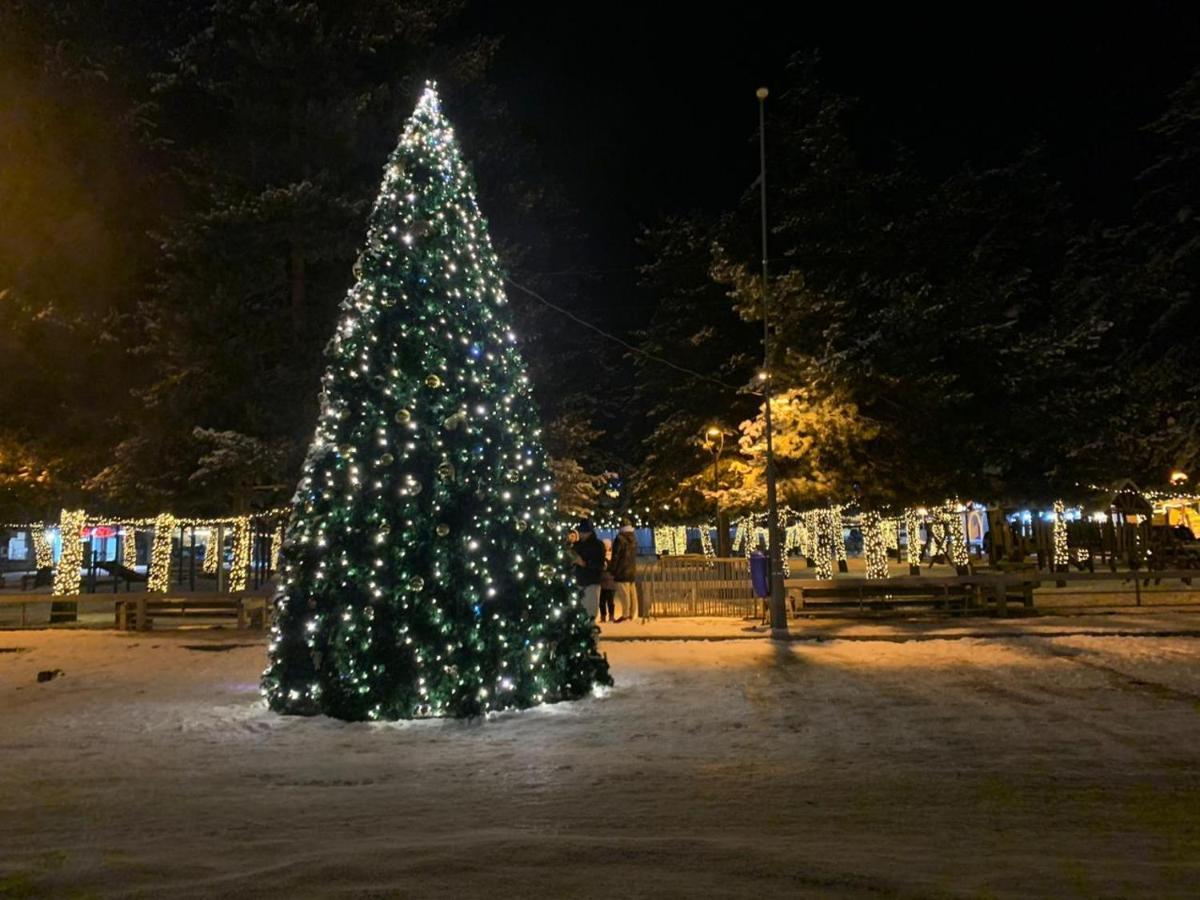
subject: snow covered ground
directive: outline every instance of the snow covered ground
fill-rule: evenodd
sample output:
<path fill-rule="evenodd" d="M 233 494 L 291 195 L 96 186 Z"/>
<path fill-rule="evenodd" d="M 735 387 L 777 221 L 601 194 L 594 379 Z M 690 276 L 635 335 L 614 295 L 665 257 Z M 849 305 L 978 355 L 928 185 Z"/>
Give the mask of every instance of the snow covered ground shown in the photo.
<path fill-rule="evenodd" d="M 262 708 L 256 687 L 265 652 L 258 636 L 230 631 L 164 632 L 130 635 L 85 630 L 0 633 L 0 897 L 457 897 L 1012 896 L 1195 896 L 1200 882 L 1200 639 L 1189 636 L 1096 636 L 1072 619 L 1058 620 L 1057 637 L 1013 635 L 1042 618 L 985 638 L 932 634 L 928 625 L 849 624 L 830 640 L 779 645 L 754 636 L 738 640 L 635 640 L 635 625 L 610 628 L 605 644 L 618 685 L 602 697 L 472 723 L 438 721 L 377 725 L 276 717 Z M 1200 618 L 1159 612 L 1139 621 L 1153 632 L 1187 634 Z M 700 622 L 697 636 L 738 637 Z M 35 675 L 53 668 L 65 674 L 42 684 Z"/>

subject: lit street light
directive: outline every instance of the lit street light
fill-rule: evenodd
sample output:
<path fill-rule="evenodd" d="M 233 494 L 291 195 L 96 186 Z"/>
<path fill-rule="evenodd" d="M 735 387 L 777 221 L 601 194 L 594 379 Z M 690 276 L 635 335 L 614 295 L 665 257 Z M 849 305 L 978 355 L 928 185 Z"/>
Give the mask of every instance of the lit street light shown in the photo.
<path fill-rule="evenodd" d="M 778 639 L 788 637 L 779 528 L 775 467 L 774 463 L 771 406 L 769 296 L 765 163 L 765 100 L 768 95 L 767 87 L 759 87 L 755 93 L 759 102 L 760 172 L 759 180 L 761 209 L 763 350 L 764 362 L 760 377 L 763 387 L 766 454 L 766 480 L 768 515 L 768 538 L 771 634 Z"/>

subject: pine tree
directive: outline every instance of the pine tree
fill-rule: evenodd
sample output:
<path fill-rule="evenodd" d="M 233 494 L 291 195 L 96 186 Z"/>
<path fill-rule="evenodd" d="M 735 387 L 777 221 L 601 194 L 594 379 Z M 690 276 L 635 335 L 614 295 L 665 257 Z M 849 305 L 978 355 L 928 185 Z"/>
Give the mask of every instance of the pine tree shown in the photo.
<path fill-rule="evenodd" d="M 296 492 L 264 686 L 271 708 L 282 713 L 330 715 L 351 720 L 447 715 L 462 716 L 582 697 L 597 683 L 610 683 L 606 662 L 596 651 L 592 622 L 569 588 L 555 520 L 555 498 L 524 364 L 511 329 L 501 274 L 469 174 L 433 87 L 428 85 L 388 163 L 352 288 L 327 353 L 319 421 Z"/>

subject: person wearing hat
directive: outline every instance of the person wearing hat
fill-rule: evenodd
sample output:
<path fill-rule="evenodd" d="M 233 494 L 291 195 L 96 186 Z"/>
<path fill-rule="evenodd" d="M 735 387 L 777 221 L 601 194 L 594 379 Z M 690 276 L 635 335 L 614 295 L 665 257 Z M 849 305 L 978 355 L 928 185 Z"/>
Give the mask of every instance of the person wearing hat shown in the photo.
<path fill-rule="evenodd" d="M 602 577 L 605 569 L 605 547 L 597 537 L 590 521 L 584 518 L 577 528 L 579 538 L 575 545 L 574 573 L 577 585 L 582 589 L 582 601 L 590 617 L 594 619 L 598 611 Z"/>
<path fill-rule="evenodd" d="M 620 619 L 632 621 L 637 614 L 637 591 L 635 582 L 636 572 L 637 544 L 632 522 L 628 519 L 624 519 L 613 545 L 609 570 L 615 583 L 615 593 L 620 602 Z M 642 622 L 647 620 L 646 611 L 643 611 Z"/>

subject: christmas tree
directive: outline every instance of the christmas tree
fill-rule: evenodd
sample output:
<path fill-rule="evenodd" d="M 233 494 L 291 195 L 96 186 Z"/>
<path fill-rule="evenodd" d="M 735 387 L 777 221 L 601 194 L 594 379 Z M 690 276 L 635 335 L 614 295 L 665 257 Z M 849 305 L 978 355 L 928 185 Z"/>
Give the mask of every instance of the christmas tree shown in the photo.
<path fill-rule="evenodd" d="M 433 87 L 428 85 L 386 167 L 353 286 L 344 302 L 322 384 L 319 421 L 294 499 L 263 687 L 271 708 L 282 713 L 328 715 L 350 720 L 472 715 L 581 697 L 599 683 L 611 684 L 606 662 L 596 651 L 593 624 L 569 585 L 551 478 L 525 368 L 512 331 L 499 264 L 477 204 L 472 180 Z"/>

